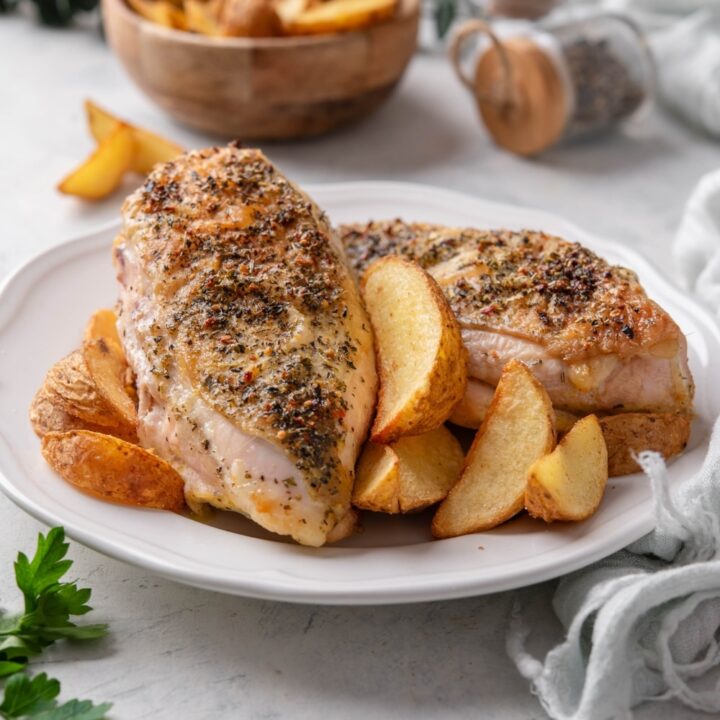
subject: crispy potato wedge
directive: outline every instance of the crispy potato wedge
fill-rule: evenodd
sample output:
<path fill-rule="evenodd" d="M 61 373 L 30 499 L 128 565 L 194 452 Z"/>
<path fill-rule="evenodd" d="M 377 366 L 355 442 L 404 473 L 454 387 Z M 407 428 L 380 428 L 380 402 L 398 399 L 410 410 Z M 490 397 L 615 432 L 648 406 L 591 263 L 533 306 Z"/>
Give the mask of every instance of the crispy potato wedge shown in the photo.
<path fill-rule="evenodd" d="M 458 323 L 437 283 L 419 265 L 398 256 L 387 256 L 373 263 L 363 277 L 362 290 L 374 332 L 380 382 L 378 407 L 371 433 L 372 442 L 389 443 L 403 436 L 422 434 L 442 425 L 464 394 L 467 381 L 467 358 Z"/>
<path fill-rule="evenodd" d="M 283 31 L 281 19 L 270 0 L 225 0 L 222 7 L 220 18 L 220 27 L 223 35 L 243 37 L 272 37 L 281 35 Z"/>
<path fill-rule="evenodd" d="M 547 521 L 579 521 L 590 517 L 600 505 L 608 479 L 608 454 L 600 424 L 596 416 L 588 415 L 579 420 L 563 438 L 553 452 L 535 462 L 530 469 L 525 494 L 525 506 L 530 515 Z"/>
<path fill-rule="evenodd" d="M 218 36 L 224 34 L 220 23 L 220 14 L 222 7 L 222 2 L 217 0 L 185 0 L 184 6 L 187 30 L 210 36 Z"/>
<path fill-rule="evenodd" d="M 64 410 L 55 394 L 43 385 L 35 396 L 30 408 L 30 421 L 34 431 L 40 438 L 50 432 L 65 432 L 82 429 L 109 434 L 134 443 L 138 440 L 135 430 L 122 424 L 110 426 L 102 426 L 88 422 L 72 415 Z"/>
<path fill-rule="evenodd" d="M 90 377 L 100 396 L 111 409 L 114 416 L 119 418 L 127 425 L 131 427 L 137 427 L 137 412 L 134 400 L 128 389 L 126 382 L 128 375 L 128 366 L 120 346 L 111 340 L 102 337 L 95 339 L 87 340 L 83 343 L 82 354 Z"/>
<path fill-rule="evenodd" d="M 389 445 L 378 445 L 371 442 L 367 443 L 359 461 L 353 495 L 353 503 L 359 508 L 392 514 L 418 511 L 443 500 L 458 478 L 463 464 L 464 456 L 460 443 L 447 428 L 442 426 L 420 436 L 404 437 Z"/>
<path fill-rule="evenodd" d="M 165 27 L 182 30 L 186 29 L 185 15 L 181 8 L 175 4 L 166 0 L 128 0 L 128 3 L 135 12 L 145 19 Z"/>
<path fill-rule="evenodd" d="M 53 470 L 71 484 L 100 498 L 137 506 L 180 511 L 185 506 L 182 477 L 167 462 L 145 449 L 109 435 L 83 430 L 75 430 L 63 433 L 50 432 L 42 438 L 42 454 Z"/>
<path fill-rule="evenodd" d="M 666 460 L 678 454 L 687 446 L 691 428 L 691 416 L 686 414 L 662 413 L 622 413 L 601 418 L 600 423 L 607 447 L 609 476 L 613 477 L 640 472 L 632 454 L 646 450 L 651 450 L 661 453 Z"/>
<path fill-rule="evenodd" d="M 316 0 L 278 0 L 274 3 L 276 12 L 277 12 L 282 22 L 283 28 L 287 27 L 297 16 L 310 7 L 317 4 Z"/>
<path fill-rule="evenodd" d="M 99 309 L 92 314 L 85 328 L 84 339 L 90 341 L 102 338 L 114 342 L 118 347 L 122 347 L 117 328 L 117 318 L 115 312 L 110 309 Z"/>
<path fill-rule="evenodd" d="M 449 418 L 449 422 L 462 427 L 473 429 L 480 427 L 493 397 L 494 389 L 491 385 L 469 377 L 465 394 L 461 400 L 454 408 Z M 560 409 L 554 409 L 557 434 L 563 434 L 571 429 L 574 423 L 578 420 L 578 416 Z"/>
<path fill-rule="evenodd" d="M 148 174 L 156 164 L 171 161 L 184 152 L 184 148 L 160 136 L 122 121 L 90 100 L 86 100 L 84 105 L 89 128 L 92 135 L 98 143 L 102 143 L 118 123 L 123 124 L 130 128 L 135 142 L 135 154 L 130 168 L 134 171 L 143 175 Z M 212 3 L 197 3 L 204 5 Z"/>
<path fill-rule="evenodd" d="M 136 146 L 130 126 L 121 123 L 117 123 L 95 150 L 80 166 L 60 182 L 58 188 L 60 192 L 73 195 L 89 200 L 97 200 L 107 197 L 120 186 L 123 176 L 134 164 L 136 153 Z"/>
<path fill-rule="evenodd" d="M 394 15 L 397 4 L 397 0 L 329 0 L 302 11 L 291 20 L 286 26 L 286 33 L 293 35 L 320 34 L 335 33 L 356 30 L 390 19 Z"/>
<path fill-rule="evenodd" d="M 432 523 L 432 532 L 435 537 L 446 538 L 490 529 L 511 518 L 523 508 L 528 470 L 534 462 L 551 451 L 555 444 L 554 411 L 545 389 L 522 362 L 513 360 L 505 366 L 490 407 L 469 451 L 461 477 L 437 510 Z"/>
<path fill-rule="evenodd" d="M 76 350 L 51 367 L 47 374 L 42 388 L 52 395 L 56 405 L 67 413 L 88 423 L 103 427 L 111 427 L 118 424 L 111 407 L 97 389 L 87 369 L 82 352 Z"/>

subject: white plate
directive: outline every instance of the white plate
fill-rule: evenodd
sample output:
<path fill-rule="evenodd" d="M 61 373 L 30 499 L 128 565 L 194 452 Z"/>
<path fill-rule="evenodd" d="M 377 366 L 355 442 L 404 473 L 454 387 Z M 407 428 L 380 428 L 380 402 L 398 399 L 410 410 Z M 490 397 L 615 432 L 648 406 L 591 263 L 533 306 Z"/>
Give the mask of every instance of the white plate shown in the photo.
<path fill-rule="evenodd" d="M 234 594 L 290 601 L 347 604 L 391 603 L 451 598 L 493 592 L 531 584 L 580 568 L 619 549 L 648 532 L 653 526 L 652 501 L 647 481 L 640 474 L 612 480 L 600 510 L 585 523 L 549 526 L 522 516 L 491 532 L 432 542 L 427 514 L 411 518 L 373 517 L 367 520 L 365 533 L 338 547 L 311 549 L 280 541 L 236 515 L 220 513 L 208 524 L 169 513 L 124 507 L 96 500 L 77 491 L 54 475 L 41 459 L 38 442 L 27 421 L 27 409 L 50 364 L 78 345 L 85 321 L 94 309 L 113 304 L 117 294 L 109 252 L 116 225 L 48 250 L 21 268 L 3 287 L 0 302 L 0 486 L 14 502 L 45 523 L 63 525 L 71 537 L 106 554 L 149 569 L 177 581 Z M 673 483 L 678 484 L 698 470 L 707 446 L 710 421 L 720 413 L 720 335 L 711 317 L 667 282 L 646 261 L 628 249 L 593 236 L 550 214 L 488 202 L 435 188 L 391 183 L 355 183 L 308 188 L 311 194 L 336 223 L 395 217 L 454 225 L 543 229 L 586 244 L 609 260 L 635 269 L 648 293 L 671 313 L 687 335 L 692 369 L 697 385 L 697 414 L 689 450 L 670 466 Z"/>

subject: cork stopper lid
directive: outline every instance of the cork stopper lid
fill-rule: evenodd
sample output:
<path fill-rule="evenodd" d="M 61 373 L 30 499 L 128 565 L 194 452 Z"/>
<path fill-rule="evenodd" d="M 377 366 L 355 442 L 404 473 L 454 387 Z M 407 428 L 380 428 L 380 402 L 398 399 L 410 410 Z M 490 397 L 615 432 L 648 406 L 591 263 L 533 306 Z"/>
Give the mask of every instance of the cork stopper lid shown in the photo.
<path fill-rule="evenodd" d="M 474 95 L 483 121 L 496 143 L 514 153 L 527 156 L 539 153 L 556 143 L 562 137 L 567 121 L 569 102 L 562 78 L 554 62 L 540 46 L 527 37 L 516 37 L 501 41 L 492 32 L 486 24 L 480 21 L 472 21 L 459 30 L 452 47 L 453 59 L 458 74 Z M 480 31 L 488 33 L 493 43 L 478 58 L 474 79 L 466 78 L 459 64 L 460 45 L 467 36 Z"/>

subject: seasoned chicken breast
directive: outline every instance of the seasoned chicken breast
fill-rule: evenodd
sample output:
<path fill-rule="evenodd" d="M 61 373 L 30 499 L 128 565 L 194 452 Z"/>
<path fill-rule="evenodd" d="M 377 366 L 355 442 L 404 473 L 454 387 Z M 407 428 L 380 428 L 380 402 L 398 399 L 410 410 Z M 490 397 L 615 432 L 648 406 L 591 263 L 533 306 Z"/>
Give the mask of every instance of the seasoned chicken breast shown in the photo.
<path fill-rule="evenodd" d="M 481 231 L 420 224 L 407 224 L 399 220 L 341 227 L 340 232 L 349 260 L 358 274 L 377 257 L 396 252 L 416 260 L 438 281 L 460 323 L 469 358 L 469 403 L 489 402 L 504 365 L 514 357 L 526 362 L 547 390 L 556 407 L 574 413 L 636 411 L 663 412 L 690 412 L 694 388 L 688 367 L 685 337 L 670 316 L 647 296 L 633 271 L 610 265 L 584 247 L 540 232 Z"/>
<path fill-rule="evenodd" d="M 140 442 L 170 462 L 184 477 L 186 498 L 192 507 L 204 504 L 245 514 L 264 527 L 308 545 L 319 546 L 349 511 L 355 461 L 371 420 L 377 383 L 370 326 L 337 237 L 320 210 L 258 151 L 229 147 L 187 153 L 173 162 L 155 168 L 143 186 L 125 201 L 123 228 L 115 244 L 114 259 L 120 286 L 119 330 L 128 360 L 138 381 Z"/>

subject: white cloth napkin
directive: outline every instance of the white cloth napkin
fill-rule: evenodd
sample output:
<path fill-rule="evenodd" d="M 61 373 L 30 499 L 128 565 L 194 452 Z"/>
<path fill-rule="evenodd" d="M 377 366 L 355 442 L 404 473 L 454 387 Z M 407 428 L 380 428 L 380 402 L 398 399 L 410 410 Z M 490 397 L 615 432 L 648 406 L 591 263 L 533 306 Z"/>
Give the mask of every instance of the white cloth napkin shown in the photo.
<path fill-rule="evenodd" d="M 507 641 L 508 652 L 523 676 L 529 679 L 545 710 L 555 720 L 624 720 L 631 717 L 631 708 L 643 701 L 675 699 L 696 710 L 720 714 L 720 502 L 720 419 L 716 421 L 706 459 L 700 472 L 671 497 L 664 461 L 657 453 L 642 453 L 639 461 L 654 489 L 656 530 L 632 546 L 588 568 L 565 577 L 560 581 L 553 603 L 557 615 L 567 631 L 566 638 L 540 662 L 524 649 L 529 630 L 520 606 L 513 611 Z M 703 178 L 691 197 L 676 237 L 674 251 L 687 283 L 720 318 L 720 170 Z"/>
<path fill-rule="evenodd" d="M 720 170 L 704 176 L 690 197 L 674 243 L 673 253 L 687 288 L 693 290 L 702 302 L 713 311 L 720 321 Z"/>

